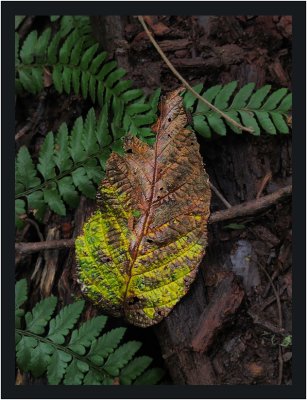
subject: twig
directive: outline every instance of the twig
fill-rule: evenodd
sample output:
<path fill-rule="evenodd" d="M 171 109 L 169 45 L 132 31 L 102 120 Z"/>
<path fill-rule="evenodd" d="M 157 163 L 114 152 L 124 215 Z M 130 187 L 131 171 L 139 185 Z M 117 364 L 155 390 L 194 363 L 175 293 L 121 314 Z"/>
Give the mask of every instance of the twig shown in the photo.
<path fill-rule="evenodd" d="M 292 192 L 292 184 L 269 195 L 264 196 L 260 199 L 247 202 L 232 207 L 228 209 L 212 213 L 209 219 L 210 224 L 229 220 L 241 217 L 250 216 L 264 210 L 282 200 L 290 196 Z M 61 239 L 42 242 L 34 242 L 30 243 L 24 242 L 15 243 L 15 251 L 22 253 L 31 253 L 49 249 L 57 249 L 74 247 L 74 239 Z"/>
<path fill-rule="evenodd" d="M 40 242 L 32 242 L 26 243 L 28 242 L 22 243 L 24 242 L 15 243 L 15 251 L 22 253 L 32 253 L 37 252 L 43 250 L 57 249 L 74 247 L 75 243 L 75 239 L 61 239 L 57 240 L 51 240 Z"/>
<path fill-rule="evenodd" d="M 279 370 L 278 381 L 278 385 L 280 385 L 282 384 L 283 372 L 283 356 L 281 346 L 280 344 L 278 348 L 279 350 L 279 354 L 278 358 L 279 362 Z"/>
<path fill-rule="evenodd" d="M 38 124 L 39 121 L 43 113 L 44 107 L 43 109 L 43 104 L 46 97 L 46 93 L 44 92 L 40 95 L 38 104 L 36 110 L 29 121 L 15 134 L 15 141 L 17 141 L 21 139 L 30 129 L 34 130 Z"/>
<path fill-rule="evenodd" d="M 253 319 L 253 322 L 254 324 L 259 326 L 265 330 L 266 330 L 278 335 L 283 335 L 283 336 L 288 333 L 286 331 L 284 328 L 280 328 L 280 327 L 273 324 L 270 321 L 262 319 L 257 313 L 252 310 L 250 310 L 246 313 Z"/>
<path fill-rule="evenodd" d="M 210 187 L 212 190 L 228 209 L 232 208 L 231 204 L 227 201 L 224 197 L 212 183 L 210 181 Z"/>
<path fill-rule="evenodd" d="M 30 218 L 26 218 L 25 221 L 32 225 L 33 226 L 34 226 L 36 230 L 39 237 L 40 241 L 44 241 L 44 238 L 40 230 L 38 225 L 35 221 Z"/>
<path fill-rule="evenodd" d="M 238 128 L 245 131 L 252 133 L 253 129 L 245 127 L 240 124 L 231 118 L 226 114 L 213 105 L 209 102 L 203 97 L 198 94 L 181 75 L 175 68 L 166 56 L 158 44 L 153 37 L 146 24 L 142 16 L 138 16 L 138 18 L 150 40 L 162 58 L 173 73 L 182 83 L 188 90 L 192 92 L 194 96 L 204 103 L 211 109 L 222 116 L 226 120 Z"/>
<path fill-rule="evenodd" d="M 273 291 L 276 298 L 277 306 L 278 306 L 278 310 L 279 324 L 280 328 L 282 328 L 283 321 L 282 320 L 282 314 L 280 298 L 275 286 L 271 277 L 263 266 L 259 264 L 261 268 L 269 280 L 271 284 L 272 288 Z"/>
<path fill-rule="evenodd" d="M 265 289 L 263 294 L 262 295 L 263 298 L 267 298 L 271 285 L 269 281 Z M 271 279 L 272 279 L 273 283 L 275 279 L 278 276 L 279 272 L 279 271 L 277 268 L 272 275 Z"/>
<path fill-rule="evenodd" d="M 28 217 L 24 219 L 27 223 L 23 231 L 21 238 L 22 241 L 27 231 L 29 230 L 30 226 L 34 226 L 35 230 L 36 229 L 38 237 L 39 237 L 40 241 L 44 242 L 44 238 L 40 230 L 38 225 L 35 221 Z M 19 264 L 19 263 L 23 257 L 24 253 L 19 252 L 16 254 L 15 261 L 15 265 Z M 38 259 L 41 257 L 40 255 Z M 37 260 L 36 264 L 38 262 Z"/>
<path fill-rule="evenodd" d="M 21 234 L 20 239 L 22 241 L 28 232 L 30 228 L 30 223 L 27 223 L 24 227 Z"/>
<path fill-rule="evenodd" d="M 262 311 L 264 310 L 269 306 L 276 301 L 276 297 L 274 295 L 264 301 L 262 303 L 260 307 L 261 312 Z"/>
<path fill-rule="evenodd" d="M 264 196 L 259 199 L 254 200 L 250 201 L 234 206 L 229 209 L 216 212 L 210 215 L 209 223 L 214 223 L 233 219 L 241 217 L 245 217 L 253 215 L 262 211 L 282 200 L 292 195 L 292 184 L 285 187 L 276 191 L 271 194 Z"/>
<path fill-rule="evenodd" d="M 279 325 L 280 329 L 283 329 L 282 311 L 281 307 L 281 303 L 280 299 L 279 294 L 275 286 L 271 277 L 267 271 L 264 266 L 260 265 L 260 266 L 262 270 L 265 274 L 270 282 L 273 291 L 276 298 L 278 313 Z M 283 362 L 281 346 L 279 344 L 279 357 L 278 355 L 279 366 L 278 385 L 282 385 L 283 369 Z"/>
<path fill-rule="evenodd" d="M 29 120 L 15 135 L 15 141 L 17 141 L 21 139 L 26 133 L 27 132 L 30 130 L 33 124 L 31 120 Z"/>
<path fill-rule="evenodd" d="M 268 172 L 263 179 L 261 183 L 260 187 L 256 196 L 256 199 L 260 198 L 262 194 L 263 191 L 271 179 L 272 177 L 272 173 L 270 172 Z"/>

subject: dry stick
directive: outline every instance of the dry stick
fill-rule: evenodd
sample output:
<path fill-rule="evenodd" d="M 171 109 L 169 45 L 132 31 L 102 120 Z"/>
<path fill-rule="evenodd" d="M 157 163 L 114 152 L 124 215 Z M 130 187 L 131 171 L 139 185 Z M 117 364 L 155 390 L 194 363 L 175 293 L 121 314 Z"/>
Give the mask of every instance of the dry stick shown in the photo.
<path fill-rule="evenodd" d="M 175 68 L 171 63 L 167 57 L 153 37 L 146 24 L 142 16 L 138 16 L 138 18 L 150 40 L 162 58 L 173 73 L 182 83 L 188 90 L 192 92 L 194 96 L 204 103 L 211 109 L 222 116 L 225 119 L 238 128 L 245 131 L 252 133 L 253 129 L 245 127 L 234 120 L 209 102 L 203 97 L 198 94 L 181 75 Z"/>
<path fill-rule="evenodd" d="M 270 282 L 268 282 L 267 287 L 266 287 L 262 296 L 264 298 L 266 298 L 267 297 L 271 286 Z M 275 278 L 278 276 L 279 272 L 279 271 L 277 268 L 274 273 L 273 273 L 271 278 L 274 283 Z"/>
<path fill-rule="evenodd" d="M 268 184 L 272 177 L 272 173 L 271 171 L 267 173 L 263 179 L 261 183 L 260 187 L 256 196 L 256 199 L 260 198 L 262 194 L 263 191 Z"/>
<path fill-rule="evenodd" d="M 44 241 L 44 238 L 40 230 L 38 225 L 35 221 L 30 218 L 26 218 L 25 221 L 32 225 L 33 226 L 34 226 L 36 230 L 39 237 L 40 241 Z"/>
<path fill-rule="evenodd" d="M 31 120 L 30 120 L 16 133 L 15 137 L 15 141 L 17 141 L 21 138 L 26 134 L 26 132 L 30 130 L 33 124 Z"/>
<path fill-rule="evenodd" d="M 273 291 L 276 298 L 277 306 L 278 310 L 279 324 L 280 329 L 282 329 L 283 322 L 282 319 L 282 313 L 280 297 L 271 277 L 267 271 L 264 267 L 260 265 L 261 268 L 269 280 Z M 281 347 L 279 344 L 279 357 L 278 355 L 279 366 L 278 385 L 282 385 L 283 369 L 283 361 Z"/>
<path fill-rule="evenodd" d="M 278 335 L 283 335 L 287 332 L 286 331 L 285 329 L 275 325 L 269 321 L 260 317 L 255 311 L 251 310 L 250 310 L 247 312 L 250 317 L 252 317 L 253 321 L 254 324 L 259 326 L 266 331 L 270 331 Z M 275 296 L 274 299 L 276 301 Z"/>
<path fill-rule="evenodd" d="M 264 196 L 257 200 L 253 200 L 232 207 L 226 210 L 219 211 L 212 213 L 209 219 L 210 224 L 229 220 L 237 218 L 250 216 L 262 211 L 282 200 L 290 196 L 292 192 L 292 184 L 269 195 Z M 75 241 L 74 239 L 59 239 L 61 240 L 56 240 L 40 242 L 23 242 L 15 243 L 15 251 L 22 253 L 31 253 L 43 250 L 54 249 L 69 248 L 74 247 Z"/>
<path fill-rule="evenodd" d="M 212 190 L 216 195 L 223 203 L 228 209 L 232 208 L 231 204 L 230 204 L 218 190 L 210 181 L 210 187 Z"/>
<path fill-rule="evenodd" d="M 229 209 L 215 212 L 211 215 L 209 219 L 209 223 L 214 223 L 228 220 L 242 217 L 246 217 L 262 211 L 267 208 L 271 206 L 285 198 L 289 197 L 292 192 L 292 184 L 287 186 L 261 198 L 250 201 L 234 206 Z"/>
<path fill-rule="evenodd" d="M 51 240 L 40 242 L 29 242 L 21 243 L 23 242 L 15 243 L 15 251 L 22 253 L 32 253 L 37 252 L 43 250 L 57 249 L 66 248 L 70 248 L 74 247 L 75 243 L 75 239 L 62 239 L 58 240 Z"/>
<path fill-rule="evenodd" d="M 15 135 L 15 141 L 17 141 L 21 139 L 28 131 L 36 127 L 42 115 L 44 109 L 43 106 L 44 101 L 46 97 L 46 92 L 43 92 L 41 96 L 39 98 L 39 102 L 37 107 L 36 110 L 33 115 L 26 124 L 26 125 L 21 128 Z"/>

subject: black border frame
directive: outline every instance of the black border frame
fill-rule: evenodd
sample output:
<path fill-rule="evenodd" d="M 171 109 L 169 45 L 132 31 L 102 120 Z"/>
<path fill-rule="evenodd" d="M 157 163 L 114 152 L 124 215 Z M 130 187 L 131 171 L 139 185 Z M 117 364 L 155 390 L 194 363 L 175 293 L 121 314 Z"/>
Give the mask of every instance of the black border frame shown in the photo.
<path fill-rule="evenodd" d="M 306 217 L 306 197 L 305 193 L 306 175 L 304 165 L 306 144 L 305 115 L 306 83 L 306 42 L 305 27 L 306 3 L 302 1 L 275 2 L 271 1 L 253 1 L 237 2 L 229 1 L 190 2 L 168 1 L 159 2 L 145 1 L 141 2 L 131 1 L 96 2 L 90 1 L 59 2 L 45 1 L 35 2 L 7 1 L 2 3 L 2 81 L 3 85 L 2 98 L 2 191 L 3 195 L 2 222 L 2 302 L 2 398 L 22 398 L 26 399 L 45 398 L 175 398 L 234 398 L 238 399 L 249 398 L 306 398 L 306 365 L 305 361 L 306 347 L 306 305 L 302 296 L 306 293 L 305 251 L 306 235 L 305 225 Z M 243 385 L 195 386 L 162 385 L 137 387 L 129 386 L 62 386 L 15 386 L 14 331 L 14 236 L 14 174 L 14 111 L 15 107 L 14 96 L 14 35 L 13 24 L 15 15 L 60 15 L 148 15 L 152 14 L 199 15 L 293 15 L 293 57 L 294 61 L 293 78 L 294 105 L 293 110 L 293 149 L 293 174 L 293 223 L 294 249 L 293 260 L 295 267 L 293 277 L 293 298 L 294 310 L 293 329 L 294 333 L 293 350 L 293 384 L 289 386 L 262 385 L 256 386 Z"/>

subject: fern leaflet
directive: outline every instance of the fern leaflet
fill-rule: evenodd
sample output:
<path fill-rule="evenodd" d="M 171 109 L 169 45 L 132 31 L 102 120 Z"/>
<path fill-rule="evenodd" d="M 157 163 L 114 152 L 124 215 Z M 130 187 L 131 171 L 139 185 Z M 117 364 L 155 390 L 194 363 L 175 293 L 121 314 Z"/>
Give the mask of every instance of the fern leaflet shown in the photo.
<path fill-rule="evenodd" d="M 285 134 L 289 133 L 289 128 L 287 122 L 287 115 L 292 106 L 292 94 L 285 88 L 278 89 L 270 94 L 271 86 L 267 84 L 254 92 L 255 84 L 249 83 L 243 87 L 234 95 L 237 85 L 237 81 L 233 81 L 223 86 L 218 84 L 204 91 L 204 84 L 199 84 L 194 86 L 194 90 L 199 94 L 237 122 L 253 129 L 253 135 L 260 135 L 261 130 L 272 135 L 279 133 Z M 240 133 L 242 131 L 227 121 L 224 121 L 222 117 L 209 109 L 207 105 L 201 102 L 190 92 L 184 93 L 184 104 L 186 109 L 192 112 L 193 118 L 193 126 L 196 132 L 206 138 L 212 137 L 212 131 L 222 136 L 226 135 L 227 131 L 225 123 L 236 133 Z"/>
<path fill-rule="evenodd" d="M 25 372 L 31 372 L 35 378 L 46 374 L 49 384 L 56 385 L 62 383 L 66 385 L 78 385 L 85 384 L 90 385 L 113 384 L 115 379 L 119 379 L 120 384 L 126 385 L 131 384 L 157 384 L 163 376 L 164 372 L 159 368 L 147 369 L 153 360 L 146 356 L 134 357 L 142 345 L 138 341 L 130 341 L 119 345 L 127 328 L 116 328 L 100 336 L 107 321 L 107 316 L 95 317 L 81 324 L 78 329 L 74 328 L 84 308 L 84 301 L 78 301 L 63 308 L 56 316 L 52 318 L 57 302 L 57 298 L 53 296 L 43 299 L 30 311 L 25 314 L 25 321 L 20 321 L 24 313 L 20 307 L 27 298 L 27 288 L 26 279 L 16 282 L 15 293 L 15 317 L 19 323 L 15 326 L 16 338 L 16 358 L 18 367 Z"/>
<path fill-rule="evenodd" d="M 16 157 L 15 176 L 15 213 L 17 226 L 21 226 L 20 215 L 31 212 L 39 219 L 43 216 L 46 204 L 55 212 L 61 215 L 66 215 L 66 206 L 75 207 L 78 203 L 80 193 L 90 198 L 94 198 L 96 193 L 95 185 L 103 178 L 105 163 L 112 149 L 112 138 L 105 123 L 108 118 L 105 107 L 97 121 L 93 108 L 89 111 L 85 120 L 80 117 L 76 120 L 70 134 L 65 123 L 61 125 L 56 135 L 51 132 L 48 133 L 40 149 L 38 158 L 39 162 L 35 165 L 26 146 L 21 147 Z M 120 136 L 117 140 L 121 142 Z"/>
<path fill-rule="evenodd" d="M 132 89 L 132 81 L 121 79 L 127 74 L 124 69 L 117 67 L 116 61 L 109 61 L 106 52 L 99 51 L 99 46 L 90 34 L 90 25 L 88 17 L 78 17 L 66 16 L 61 18 L 60 30 L 51 38 L 49 28 L 40 35 L 35 31 L 29 32 L 20 49 L 18 34 L 16 38 L 16 62 L 16 89 L 19 91 L 23 89 L 34 94 L 40 92 L 44 86 L 44 70 L 51 73 L 54 86 L 59 93 L 81 93 L 84 99 L 90 97 L 93 103 L 98 102 L 101 107 L 106 105 L 109 112 L 115 116 L 114 130 L 123 130 L 146 140 L 152 134 L 149 127 L 155 120 L 155 115 L 149 103 L 145 105 L 145 100 L 142 89 Z M 138 107 L 133 108 L 134 104 Z M 139 104 L 143 106 L 138 108 Z"/>

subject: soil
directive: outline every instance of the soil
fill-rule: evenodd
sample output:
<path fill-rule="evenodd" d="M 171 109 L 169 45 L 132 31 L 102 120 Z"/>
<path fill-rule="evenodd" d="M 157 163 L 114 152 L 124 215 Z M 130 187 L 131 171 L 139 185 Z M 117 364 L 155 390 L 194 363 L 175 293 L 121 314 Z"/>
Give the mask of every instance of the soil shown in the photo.
<path fill-rule="evenodd" d="M 292 234 L 291 201 L 276 205 L 260 215 L 233 222 L 238 226 L 229 227 L 226 222 L 209 225 L 208 248 L 196 280 L 189 293 L 159 325 L 149 329 L 129 328 L 129 335 L 144 342 L 144 353 L 155 357 L 157 365 L 163 365 L 169 372 L 165 384 L 291 384 L 291 346 L 284 346 L 285 339 L 292 335 L 292 264 L 291 252 Z M 292 20 L 290 16 L 229 16 L 225 17 L 203 16 L 149 16 L 146 20 L 160 45 L 173 64 L 191 85 L 202 82 L 208 87 L 238 79 L 239 86 L 255 81 L 257 87 L 270 83 L 273 89 L 284 87 L 291 89 L 291 56 Z M 291 183 L 292 171 L 291 135 L 262 136 L 257 137 L 247 134 L 237 135 L 229 132 L 226 137 L 215 137 L 210 141 L 198 136 L 206 168 L 211 180 L 232 206 L 256 198 L 263 182 L 267 181 L 261 195 L 268 194 Z M 97 38 L 128 73 L 128 78 L 148 94 L 158 87 L 166 92 L 178 87 L 180 83 L 167 67 L 151 44 L 135 17 L 92 17 L 93 31 Z M 42 140 L 49 130 L 56 130 L 62 122 L 70 122 L 87 111 L 93 105 L 77 96 L 57 95 L 51 86 L 43 97 L 28 95 L 16 101 L 16 133 L 27 123 L 27 117 L 37 112 L 39 116 L 35 128 L 15 143 L 17 149 L 23 144 L 28 145 L 32 154 L 36 155 Z M 74 279 L 74 250 L 53 250 L 41 255 L 35 254 L 24 256 L 16 255 L 16 278 L 27 277 L 31 284 L 31 302 L 51 293 L 58 295 L 65 305 L 79 289 Z M 76 212 L 62 218 L 50 213 L 45 216 L 45 224 L 40 226 L 45 239 L 69 238 L 77 235 L 95 203 L 83 198 Z M 17 240 L 39 241 L 35 227 L 27 225 L 23 232 L 18 234 Z M 226 208 L 223 203 L 213 194 L 211 212 Z M 30 21 L 30 28 L 40 27 L 48 22 L 42 16 Z M 125 325 L 124 321 L 110 318 L 109 327 Z M 18 381 L 24 384 L 33 383 L 32 377 L 25 375 Z M 86 318 L 98 311 L 88 305 Z"/>

